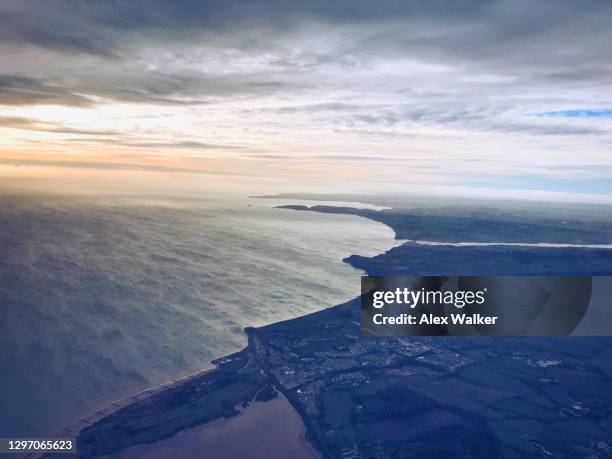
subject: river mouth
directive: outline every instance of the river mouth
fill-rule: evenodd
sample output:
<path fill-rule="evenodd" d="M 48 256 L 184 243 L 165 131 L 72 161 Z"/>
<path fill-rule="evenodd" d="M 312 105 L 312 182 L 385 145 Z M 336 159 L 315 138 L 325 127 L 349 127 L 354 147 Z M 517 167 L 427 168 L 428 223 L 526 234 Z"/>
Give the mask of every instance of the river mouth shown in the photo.
<path fill-rule="evenodd" d="M 105 459 L 166 459 L 206 457 L 206 459 L 225 459 L 229 457 L 248 457 L 252 459 L 273 459 L 277 458 L 314 459 L 321 457 L 305 437 L 305 427 L 301 419 L 284 395 L 278 392 L 276 397 L 269 401 L 252 403 L 239 414 L 231 418 L 213 421 L 181 432 L 170 438 L 158 442 L 133 446 L 111 456 L 105 456 Z"/>

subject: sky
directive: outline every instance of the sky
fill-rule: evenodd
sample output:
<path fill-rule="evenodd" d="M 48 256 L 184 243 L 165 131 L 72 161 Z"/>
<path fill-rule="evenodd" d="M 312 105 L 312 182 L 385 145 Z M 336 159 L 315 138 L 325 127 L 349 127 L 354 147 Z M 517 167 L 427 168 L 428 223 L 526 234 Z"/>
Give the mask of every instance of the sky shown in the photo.
<path fill-rule="evenodd" d="M 136 173 L 144 177 L 174 176 L 176 181 L 218 182 L 229 188 L 240 181 L 284 181 L 283 191 L 314 187 L 347 191 L 452 190 L 519 195 L 597 196 L 612 199 L 612 97 L 612 1 L 439 0 L 312 1 L 115 1 L 5 0 L 0 7 L 0 177 L 23 177 L 49 174 L 58 177 Z"/>

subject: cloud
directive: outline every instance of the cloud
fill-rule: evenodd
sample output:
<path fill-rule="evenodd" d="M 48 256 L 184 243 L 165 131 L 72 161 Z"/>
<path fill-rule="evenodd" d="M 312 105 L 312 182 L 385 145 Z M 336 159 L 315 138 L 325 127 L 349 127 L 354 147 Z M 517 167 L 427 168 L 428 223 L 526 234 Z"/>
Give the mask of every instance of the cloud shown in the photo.
<path fill-rule="evenodd" d="M 411 128 L 416 130 L 420 126 L 442 127 L 459 129 L 467 131 L 500 133 L 521 134 L 539 136 L 571 136 L 602 135 L 610 132 L 605 129 L 592 126 L 578 126 L 560 123 L 553 124 L 529 122 L 528 117 L 508 117 L 504 112 L 503 107 L 497 110 L 493 107 L 478 106 L 458 108 L 453 107 L 452 103 L 448 103 L 442 108 L 435 104 L 432 99 L 431 104 L 424 104 L 420 106 L 409 106 L 367 113 L 353 113 L 343 118 L 343 122 L 348 126 L 358 128 L 362 126 L 393 127 L 399 125 Z"/>
<path fill-rule="evenodd" d="M 76 80 L 65 82 L 65 86 L 53 86 L 41 80 L 12 74 L 0 74 L 0 105 L 26 106 L 31 105 L 60 105 L 72 107 L 90 107 L 96 104 L 113 101 L 117 102 L 175 106 L 185 106 L 204 105 L 212 102 L 218 97 L 271 94 L 292 88 L 298 90 L 297 85 L 287 82 L 273 80 L 265 76 L 230 74 L 221 78 L 204 74 L 192 75 L 176 73 L 146 72 L 116 69 L 117 70 L 100 70 L 98 75 L 85 73 Z M 65 78 L 58 75 L 57 80 L 61 81 Z"/>
<path fill-rule="evenodd" d="M 245 146 L 235 145 L 219 144 L 207 143 L 196 141 L 180 141 L 178 142 L 124 142 L 123 144 L 127 146 L 142 148 L 159 148 L 164 149 L 168 148 L 187 149 L 222 150 L 244 150 L 250 148 Z"/>
<path fill-rule="evenodd" d="M 610 117 L 612 95 L 612 30 L 609 26 L 612 3 L 606 0 L 564 1 L 495 0 L 372 1 L 331 2 L 323 0 L 217 1 L 205 0 L 94 2 L 11 0 L 0 3 L 0 50 L 4 59 L 0 71 L 0 103 L 19 117 L 31 106 L 55 104 L 80 115 L 83 110 L 95 113 L 95 126 L 107 126 L 108 135 L 87 126 L 78 130 L 98 142 L 144 149 L 224 149 L 229 156 L 291 163 L 305 172 L 340 168 L 376 169 L 398 179 L 409 167 L 396 167 L 399 160 L 410 162 L 410 171 L 441 171 L 450 180 L 462 177 L 441 158 L 477 158 L 470 166 L 494 177 L 512 161 L 515 169 L 526 169 L 537 159 L 556 160 L 575 166 L 612 161 L 605 154 L 612 137 L 609 124 L 593 120 Z M 5 120 L 1 124 L 15 128 L 79 134 L 76 127 L 36 121 Z M 135 121 L 117 121 L 125 109 Z M 167 116 L 168 123 L 155 118 L 144 119 L 152 113 Z M 423 162 L 426 154 L 439 159 L 437 163 Z"/>
<path fill-rule="evenodd" d="M 228 150 L 235 151 L 252 149 L 251 147 L 239 145 L 221 144 L 208 143 L 196 141 L 157 142 L 116 141 L 112 142 L 112 143 L 135 148 L 156 149 L 176 149 L 199 150 Z"/>
<path fill-rule="evenodd" d="M 4 158 L 0 157 L 0 164 L 16 166 L 35 166 L 86 169 L 117 170 L 143 171 L 152 172 L 181 173 L 223 176 L 240 175 L 248 175 L 243 173 L 233 173 L 195 168 L 187 168 L 158 165 L 154 165 L 130 163 L 84 161 L 48 160 L 41 160 L 14 158 Z"/>
<path fill-rule="evenodd" d="M 379 105 L 371 106 L 373 105 L 353 104 L 338 102 L 326 102 L 328 103 L 323 103 L 299 105 L 293 105 L 277 107 L 263 108 L 258 109 L 258 111 L 264 111 L 282 114 L 316 113 L 325 112 L 350 112 L 377 109 Z"/>
<path fill-rule="evenodd" d="M 36 131 L 64 134 L 91 135 L 94 136 L 118 136 L 122 134 L 119 131 L 95 129 L 84 129 L 67 127 L 56 123 L 47 122 L 23 117 L 10 117 L 0 116 L 0 127 Z"/>
<path fill-rule="evenodd" d="M 219 144 L 188 140 L 182 141 L 165 141 L 161 142 L 127 141 L 123 138 L 104 137 L 106 138 L 72 138 L 66 139 L 67 142 L 78 143 L 99 143 L 141 149 L 155 149 L 166 150 L 170 149 L 199 150 L 217 150 L 240 151 L 253 150 L 253 148 L 244 145 Z M 1 126 L 1 118 L 0 123 Z"/>
<path fill-rule="evenodd" d="M 378 162 L 401 161 L 407 160 L 406 158 L 402 158 L 386 156 L 350 155 L 339 155 L 335 154 L 317 155 L 302 155 L 298 156 L 294 155 L 272 154 L 263 153 L 261 154 L 246 154 L 241 157 L 258 160 L 266 160 L 304 162 L 320 161 L 359 162 Z"/>
<path fill-rule="evenodd" d="M 348 162 L 357 161 L 392 161 L 405 160 L 405 158 L 399 158 L 384 156 L 378 156 L 356 155 L 318 155 L 313 157 L 316 159 L 330 160 L 337 161 L 350 161 Z"/>
<path fill-rule="evenodd" d="M 93 101 L 86 96 L 75 93 L 69 89 L 48 84 L 40 80 L 28 77 L 16 75 L 6 75 L 0 75 L 0 105 L 12 105 L 16 106 L 25 105 L 59 105 L 83 107 L 92 105 Z"/>
<path fill-rule="evenodd" d="M 376 2 L 354 1 L 347 4 L 317 0 L 306 2 L 279 0 L 265 3 L 233 0 L 223 2 L 201 1 L 142 1 L 73 3 L 65 0 L 43 3 L 25 0 L 3 2 L 0 9 L 3 26 L 0 32 L 0 41 L 7 44 L 35 47 L 103 59 L 108 67 L 145 57 L 143 50 L 161 45 L 159 58 L 175 59 L 198 42 L 205 49 L 235 51 L 225 56 L 230 63 L 238 54 L 267 56 L 268 70 L 277 67 L 295 71 L 295 67 L 317 69 L 332 66 L 368 66 L 371 60 L 405 58 L 469 67 L 474 70 L 535 80 L 554 80 L 563 74 L 566 81 L 602 80 L 609 77 L 611 50 L 601 44 L 612 39 L 606 20 L 612 12 L 612 5 L 604 0 L 578 3 L 566 0 L 537 2 L 501 0 L 496 2 L 439 0 L 426 4 L 417 0 Z M 165 95 L 174 75 L 160 86 L 156 84 L 163 74 L 144 65 L 140 76 L 154 84 L 145 93 Z M 265 77 L 258 81 L 241 81 L 244 90 L 258 91 L 269 85 L 277 86 L 287 81 L 270 81 Z M 137 97 L 127 86 L 116 90 L 126 97 Z M 223 88 L 221 82 L 210 79 L 206 83 L 220 86 L 216 92 Z"/>
<path fill-rule="evenodd" d="M 233 0 L 223 2 L 201 1 L 142 1 L 75 3 L 61 0 L 46 3 L 27 0 L 2 2 L 0 10 L 3 26 L 0 32 L 0 43 L 23 50 L 50 49 L 64 59 L 47 60 L 37 73 L 43 79 L 34 79 L 22 72 L 33 69 L 23 61 L 12 74 L 0 77 L 0 104 L 59 103 L 69 105 L 90 105 L 94 98 L 164 105 L 194 105 L 218 102 L 218 98 L 255 97 L 310 89 L 325 97 L 339 87 L 353 99 L 363 91 L 391 98 L 394 91 L 410 88 L 415 99 L 423 99 L 423 89 L 432 88 L 470 104 L 477 86 L 511 91 L 536 90 L 538 85 L 559 86 L 561 74 L 565 83 L 608 82 L 612 50 L 600 44 L 612 40 L 612 33 L 604 20 L 612 13 L 612 4 L 605 1 L 572 2 L 567 0 L 536 2 L 502 0 L 498 2 L 437 0 L 426 5 L 417 0 L 376 2 L 356 1 L 345 4 L 316 0 L 305 2 L 279 0 L 263 3 Z M 324 111 L 352 111 L 356 116 L 369 117 L 355 101 L 328 101 L 277 108 L 279 114 Z M 410 62 L 431 63 L 429 70 L 426 64 L 410 69 Z"/>

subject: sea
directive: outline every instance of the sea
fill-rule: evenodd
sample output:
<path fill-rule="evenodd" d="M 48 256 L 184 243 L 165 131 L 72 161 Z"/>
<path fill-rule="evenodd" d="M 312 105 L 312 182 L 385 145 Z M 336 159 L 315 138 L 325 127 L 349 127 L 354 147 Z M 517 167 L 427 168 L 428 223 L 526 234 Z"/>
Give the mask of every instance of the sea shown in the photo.
<path fill-rule="evenodd" d="M 360 217 L 278 209 L 274 206 L 293 202 L 206 193 L 196 197 L 119 194 L 112 195 L 2 191 L 0 200 L 0 437 L 45 435 L 104 406 L 152 386 L 211 367 L 210 361 L 241 349 L 246 345 L 244 326 L 259 326 L 289 319 L 341 303 L 359 294 L 361 272 L 341 261 L 352 253 L 371 257 L 398 244 L 390 227 Z"/>

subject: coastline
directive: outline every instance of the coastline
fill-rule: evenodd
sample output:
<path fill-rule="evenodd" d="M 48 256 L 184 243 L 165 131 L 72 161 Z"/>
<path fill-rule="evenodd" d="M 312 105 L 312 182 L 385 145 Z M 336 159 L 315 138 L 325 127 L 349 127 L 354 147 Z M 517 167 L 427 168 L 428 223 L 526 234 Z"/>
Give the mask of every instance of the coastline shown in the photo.
<path fill-rule="evenodd" d="M 261 326 L 308 313 L 355 296 L 359 284 L 353 282 L 361 273 L 340 260 L 351 254 L 374 255 L 395 244 L 392 231 L 387 226 L 346 215 L 336 216 L 283 212 L 271 207 L 272 202 L 251 202 L 244 198 L 224 201 L 208 197 L 203 201 L 166 203 L 157 198 L 147 207 L 147 198 L 118 197 L 112 198 L 50 195 L 43 200 L 22 192 L 17 197 L 9 199 L 2 215 L 15 214 L 3 228 L 5 272 L 14 272 L 21 282 L 11 282 L 12 277 L 4 276 L 2 286 L 7 325 L 2 341 L 6 352 L 23 356 L 6 360 L 6 369 L 12 376 L 3 382 L 4 393 L 0 423 L 7 434 L 20 436 L 48 434 L 87 419 L 115 403 L 156 386 L 211 367 L 211 360 L 243 349 L 248 339 L 242 330 L 247 326 Z M 125 233 L 111 230 L 120 227 L 130 229 Z M 19 231 L 20 223 L 30 230 Z"/>
<path fill-rule="evenodd" d="M 212 459 L 224 459 L 228 457 L 247 457 L 255 459 L 268 459 L 272 457 L 290 457 L 296 459 L 317 459 L 321 457 L 306 437 L 306 428 L 300 415 L 282 393 L 278 392 L 273 399 L 266 401 L 252 401 L 237 414 L 229 418 L 222 418 L 184 430 L 171 437 L 151 443 L 135 445 L 118 453 L 115 459 L 155 459 L 199 457 L 202 452 L 206 451 L 206 457 Z M 262 438 L 269 438 L 270 432 L 274 432 L 274 441 L 262 442 Z M 277 423 L 279 419 L 283 420 L 282 424 Z M 238 443 L 235 438 L 241 438 Z"/>
<path fill-rule="evenodd" d="M 470 341 L 455 350 L 456 341 L 422 339 L 412 344 L 399 340 L 368 340 L 369 345 L 364 345 L 359 338 L 358 300 L 355 300 L 292 319 L 257 328 L 246 328 L 248 346 L 238 353 L 213 361 L 218 365 L 201 377 L 196 376 L 143 398 L 162 419 L 167 419 L 167 413 L 162 408 L 168 399 L 193 393 L 195 384 L 222 375 L 255 375 L 254 383 L 264 391 L 276 389 L 284 394 L 301 417 L 307 429 L 307 438 L 324 457 L 331 457 L 347 447 L 327 438 L 318 421 L 318 399 L 328 385 L 335 387 L 347 378 L 356 378 L 351 387 L 359 388 L 373 380 L 383 388 L 388 376 L 413 377 L 427 385 L 430 377 L 449 377 L 476 363 L 459 349 L 476 347 L 468 353 L 481 353 L 482 340 L 475 342 Z M 423 263 L 434 254 L 457 257 L 465 268 L 465 260 L 481 260 L 481 264 L 470 264 L 471 270 L 490 269 L 502 260 L 509 271 L 529 270 L 535 274 L 551 273 L 545 262 L 540 267 L 522 264 L 521 257 L 515 260 L 507 247 L 493 246 L 468 247 L 446 246 L 422 246 L 412 243 L 405 243 L 374 257 L 349 256 L 344 261 L 369 274 L 419 270 L 418 275 L 440 274 L 438 265 Z M 95 452 L 96 438 L 103 438 L 113 425 L 134 423 L 148 408 L 128 404 L 80 431 L 78 435 L 87 437 L 86 448 Z M 536 253 L 544 260 L 560 251 L 568 250 L 593 263 L 583 265 L 586 272 L 595 269 L 604 260 L 609 262 L 610 250 L 538 247 L 520 247 L 521 252 Z M 516 347 L 526 347 L 523 353 L 528 356 L 534 341 L 519 338 L 499 340 L 500 355 L 515 356 Z M 567 343 L 562 337 L 537 341 L 547 359 L 555 359 Z M 294 360 L 289 349 L 304 345 L 313 346 L 307 355 L 330 354 L 303 362 Z M 495 455 L 494 433 L 488 432 L 481 447 Z M 464 416 L 475 421 L 473 428 L 479 430 L 484 418 L 467 411 Z M 210 393 L 217 398 L 226 396 L 226 388 L 213 386 Z M 154 429 L 150 434 L 151 440 L 133 438 L 128 440 L 136 444 L 170 437 L 155 437 Z M 575 266 L 571 263 L 559 267 L 560 272 L 575 272 Z M 232 403 L 250 403 L 253 399 L 243 400 L 232 398 Z M 177 424 L 174 434 L 186 428 Z M 460 396 L 455 402 L 461 407 L 464 402 Z M 331 352 L 324 349 L 349 349 Z M 294 210 L 314 210 L 309 208 L 299 208 Z M 426 386 L 418 390 L 428 392 Z M 341 209 L 341 213 L 347 213 L 347 209 Z M 450 269 L 458 265 L 450 263 Z M 519 375 L 514 378 L 528 377 Z"/>
<path fill-rule="evenodd" d="M 201 377 L 215 370 L 214 365 L 213 367 L 190 374 L 184 377 L 171 380 L 155 385 L 149 387 L 136 393 L 123 398 L 118 399 L 102 406 L 98 409 L 94 411 L 88 416 L 82 418 L 75 422 L 50 433 L 47 437 L 54 438 L 75 438 L 84 430 L 92 426 L 97 422 L 119 411 L 129 405 L 144 401 L 167 389 L 175 388 L 196 378 Z M 40 459 L 45 457 L 45 453 L 33 453 L 23 456 L 23 459 Z"/>
<path fill-rule="evenodd" d="M 81 418 L 70 424 L 62 427 L 52 432 L 48 437 L 67 438 L 78 438 L 80 434 L 96 426 L 97 423 L 117 414 L 122 410 L 136 404 L 152 401 L 157 396 L 169 390 L 178 389 L 208 375 L 213 373 L 219 369 L 219 365 L 235 354 L 239 354 L 247 351 L 251 345 L 249 331 L 252 327 L 246 327 L 244 331 L 248 343 L 246 347 L 234 353 L 211 360 L 212 368 L 198 371 L 180 378 L 171 379 L 144 389 L 134 394 L 123 397 L 106 404 L 95 410 L 89 415 Z M 393 240 L 401 242 L 397 237 L 395 229 L 387 224 L 355 213 L 354 217 L 362 218 L 383 224 L 393 232 Z M 47 457 L 57 457 L 57 455 L 49 456 L 44 453 L 34 453 L 22 457 L 26 459 L 41 459 Z M 265 326 L 288 322 L 320 312 L 320 310 L 304 315 L 273 323 Z M 346 263 L 355 269 L 363 272 L 365 271 L 349 262 L 350 258 L 358 255 L 351 255 L 341 260 L 342 263 Z M 299 408 L 293 403 L 287 394 L 283 393 L 295 411 L 303 418 Z M 306 428 L 302 440 L 311 446 Z M 384 209 L 376 210 L 366 206 L 362 208 L 377 212 Z M 337 306 L 332 305 L 323 309 L 330 309 Z M 234 415 L 228 418 L 220 418 L 225 420 L 233 419 Z M 273 208 L 281 209 L 285 206 L 278 206 Z M 355 212 L 361 208 L 354 208 Z M 385 251 L 378 255 L 384 255 Z M 392 248 L 398 245 L 394 244 Z"/>

